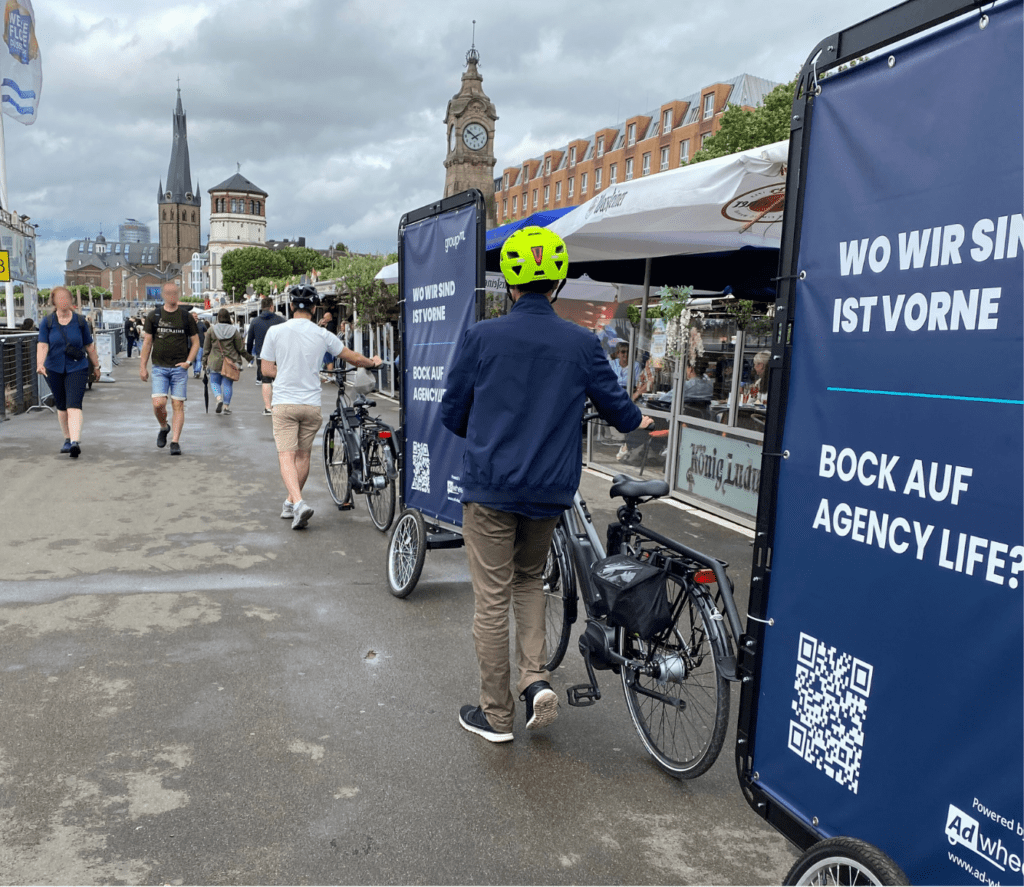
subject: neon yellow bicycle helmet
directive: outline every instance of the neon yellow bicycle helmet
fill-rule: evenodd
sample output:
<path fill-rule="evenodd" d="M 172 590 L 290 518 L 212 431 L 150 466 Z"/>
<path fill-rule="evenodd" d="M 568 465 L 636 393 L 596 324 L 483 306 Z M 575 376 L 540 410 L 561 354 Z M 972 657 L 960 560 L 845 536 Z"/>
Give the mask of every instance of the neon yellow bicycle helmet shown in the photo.
<path fill-rule="evenodd" d="M 511 234 L 502 246 L 500 256 L 500 269 L 507 283 L 516 287 L 536 281 L 550 281 L 555 282 L 567 279 L 568 265 L 568 253 L 563 240 L 554 232 L 538 226 L 527 226 Z"/>

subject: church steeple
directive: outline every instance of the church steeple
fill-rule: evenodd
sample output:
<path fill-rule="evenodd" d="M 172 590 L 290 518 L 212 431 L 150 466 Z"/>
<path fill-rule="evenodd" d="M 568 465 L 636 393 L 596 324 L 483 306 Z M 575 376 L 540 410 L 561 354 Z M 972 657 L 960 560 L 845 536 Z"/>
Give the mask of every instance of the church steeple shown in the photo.
<path fill-rule="evenodd" d="M 179 82 L 175 108 L 172 119 L 173 140 L 166 182 L 161 182 L 158 194 L 160 261 L 162 266 L 187 264 L 200 247 L 200 224 L 201 202 L 197 187 L 193 188 L 191 178 L 187 134 L 186 116 L 182 105 Z"/>
<path fill-rule="evenodd" d="M 191 179 L 187 135 L 187 120 L 182 104 L 179 85 L 177 89 L 176 105 L 172 120 L 173 133 L 172 148 L 166 183 L 166 189 L 162 190 L 159 202 L 181 204 L 199 207 L 201 202 L 197 190 L 193 190 Z"/>

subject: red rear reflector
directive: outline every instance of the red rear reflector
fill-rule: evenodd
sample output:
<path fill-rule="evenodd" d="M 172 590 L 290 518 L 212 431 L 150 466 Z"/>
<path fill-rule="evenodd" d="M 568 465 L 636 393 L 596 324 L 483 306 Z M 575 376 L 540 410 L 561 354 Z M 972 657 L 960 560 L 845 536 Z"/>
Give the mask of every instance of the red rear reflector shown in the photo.
<path fill-rule="evenodd" d="M 695 582 L 702 584 L 712 584 L 716 582 L 714 571 L 710 569 L 701 569 L 696 572 L 694 576 Z"/>
<path fill-rule="evenodd" d="M 388 439 L 392 436 L 390 431 L 379 431 L 378 434 L 379 439 Z"/>

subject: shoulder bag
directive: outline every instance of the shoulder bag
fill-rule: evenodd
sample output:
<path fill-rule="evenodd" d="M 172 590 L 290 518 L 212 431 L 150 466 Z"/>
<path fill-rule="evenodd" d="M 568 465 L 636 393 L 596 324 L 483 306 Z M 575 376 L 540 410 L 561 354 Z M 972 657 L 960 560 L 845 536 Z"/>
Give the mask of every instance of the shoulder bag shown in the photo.
<path fill-rule="evenodd" d="M 235 381 L 239 380 L 240 376 L 240 368 L 232 361 L 227 358 L 223 348 L 221 339 L 217 339 L 217 344 L 223 358 L 222 362 L 221 375 L 230 380 Z"/>

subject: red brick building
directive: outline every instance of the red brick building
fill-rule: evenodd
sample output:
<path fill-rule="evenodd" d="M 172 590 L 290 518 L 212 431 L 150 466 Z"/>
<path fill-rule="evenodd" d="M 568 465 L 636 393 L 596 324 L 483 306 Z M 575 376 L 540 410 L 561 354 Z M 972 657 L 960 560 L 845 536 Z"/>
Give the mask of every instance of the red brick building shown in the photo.
<path fill-rule="evenodd" d="M 764 96 L 779 84 L 745 74 L 728 81 L 712 84 L 683 99 L 670 101 L 646 113 L 629 117 L 624 121 L 507 167 L 500 178 L 495 179 L 495 205 L 499 223 L 515 220 L 542 210 L 580 205 L 610 186 L 684 165 L 701 147 L 705 139 L 720 128 L 720 117 L 730 103 L 752 110 L 763 102 Z"/>

